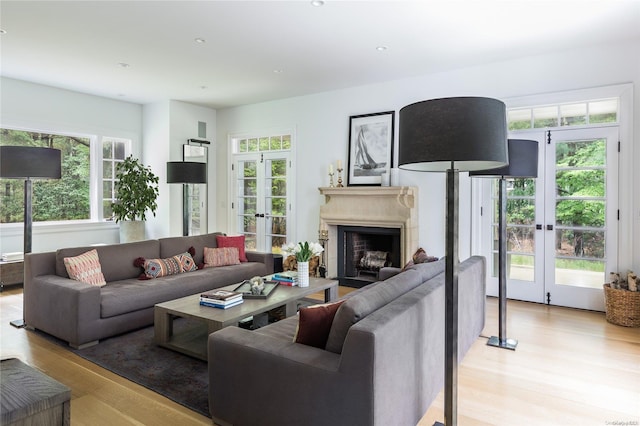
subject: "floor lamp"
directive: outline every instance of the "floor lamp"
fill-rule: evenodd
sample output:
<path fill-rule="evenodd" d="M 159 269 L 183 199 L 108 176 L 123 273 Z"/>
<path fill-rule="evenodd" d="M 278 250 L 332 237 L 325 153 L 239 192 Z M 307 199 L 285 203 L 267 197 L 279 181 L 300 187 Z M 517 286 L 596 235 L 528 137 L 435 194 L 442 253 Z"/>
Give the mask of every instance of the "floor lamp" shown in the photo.
<path fill-rule="evenodd" d="M 24 179 L 24 234 L 23 251 L 25 255 L 32 251 L 32 179 L 61 179 L 61 151 L 53 148 L 18 146 L 0 146 L 0 178 L 7 179 Z M 24 327 L 24 319 L 11 321 L 11 325 L 18 327 Z"/>
<path fill-rule="evenodd" d="M 181 161 L 177 162 L 167 162 L 167 183 L 183 183 L 183 236 L 189 236 L 189 225 L 191 217 L 190 197 L 189 184 L 198 184 L 207 183 L 207 164 L 200 162 L 190 162 Z"/>
<path fill-rule="evenodd" d="M 487 345 L 513 350 L 517 348 L 518 340 L 507 338 L 506 328 L 507 282 L 507 225 L 506 221 L 507 209 L 506 178 L 536 178 L 538 173 L 538 142 L 532 140 L 508 139 L 509 164 L 502 168 L 470 172 L 470 177 L 490 177 L 499 179 L 499 205 L 498 226 L 499 254 L 498 259 L 499 271 L 498 275 L 499 287 L 499 331 L 498 336 L 490 336 Z"/>
<path fill-rule="evenodd" d="M 400 110 L 399 143 L 399 167 L 408 170 L 430 172 L 446 172 L 446 245 L 445 278 L 445 390 L 444 424 L 451 426 L 457 424 L 457 374 L 458 352 L 458 171 L 480 170 L 501 167 L 507 164 L 507 137 L 505 104 L 492 98 L 472 97 L 457 97 L 423 101 L 406 106 Z"/>

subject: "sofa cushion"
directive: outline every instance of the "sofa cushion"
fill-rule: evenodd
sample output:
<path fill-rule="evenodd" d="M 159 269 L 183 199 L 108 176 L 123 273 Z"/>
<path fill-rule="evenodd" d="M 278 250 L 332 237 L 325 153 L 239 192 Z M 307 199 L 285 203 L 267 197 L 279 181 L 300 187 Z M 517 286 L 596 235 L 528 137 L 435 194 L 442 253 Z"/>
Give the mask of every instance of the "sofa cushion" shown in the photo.
<path fill-rule="evenodd" d="M 63 258 L 64 264 L 70 278 L 84 283 L 100 287 L 106 285 L 106 281 L 102 272 L 100 263 L 97 251 L 94 249 L 74 257 L 67 257 Z"/>
<path fill-rule="evenodd" d="M 64 262 L 64 257 L 71 257 L 76 256 L 92 249 L 96 249 L 100 260 L 101 269 L 107 283 L 130 278 L 137 278 L 140 274 L 140 268 L 133 265 L 133 260 L 139 257 L 150 258 L 156 258 L 161 257 L 159 251 L 160 246 L 158 240 L 147 240 L 137 242 L 99 246 L 95 246 L 68 248 L 60 249 L 56 251 L 56 275 L 66 278 L 69 278 Z"/>
<path fill-rule="evenodd" d="M 316 347 L 319 348 L 324 348 L 326 344 L 333 320 L 338 309 L 343 302 L 342 300 L 336 302 L 314 305 L 302 308 L 298 311 L 299 319 L 295 334 L 293 338 L 294 342 Z"/>
<path fill-rule="evenodd" d="M 330 330 L 325 349 L 335 353 L 341 353 L 343 345 L 350 327 L 371 313 L 414 288 L 423 282 L 421 275 L 418 271 L 410 269 L 381 282 L 374 286 L 349 298 L 339 307 Z"/>
<path fill-rule="evenodd" d="M 171 275 L 151 280 L 142 281 L 137 278 L 113 282 L 109 282 L 106 286 L 101 288 L 101 317 L 106 318 L 146 309 L 152 308 L 155 304 L 194 294 L 200 293 L 231 284 L 238 283 L 251 276 L 264 275 L 265 264 L 256 262 L 248 262 L 237 265 L 209 268 L 188 273 Z"/>
<path fill-rule="evenodd" d="M 204 247 L 204 267 L 216 267 L 223 266 L 240 264 L 239 255 L 239 250 L 235 247 L 224 247 L 214 248 Z"/>
<path fill-rule="evenodd" d="M 204 263 L 204 247 L 218 247 L 216 237 L 224 234 L 217 232 L 216 233 L 194 236 L 171 237 L 159 239 L 160 251 L 159 256 L 155 256 L 153 257 L 167 258 L 181 253 L 188 252 L 190 247 L 194 248 L 195 252 L 192 256 L 197 266 Z"/>
<path fill-rule="evenodd" d="M 245 253 L 245 235 L 235 236 L 227 236 L 217 235 L 217 247 L 235 247 L 238 249 L 240 262 L 247 262 L 248 260 Z"/>

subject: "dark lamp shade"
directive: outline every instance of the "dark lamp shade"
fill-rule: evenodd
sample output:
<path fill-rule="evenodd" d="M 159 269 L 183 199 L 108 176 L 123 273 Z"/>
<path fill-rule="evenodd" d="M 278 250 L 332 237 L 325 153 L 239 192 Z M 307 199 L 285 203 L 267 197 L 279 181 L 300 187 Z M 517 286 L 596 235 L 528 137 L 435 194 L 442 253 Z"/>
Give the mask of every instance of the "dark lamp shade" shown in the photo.
<path fill-rule="evenodd" d="M 431 171 L 442 172 L 452 168 L 461 171 L 480 170 L 501 167 L 507 164 L 507 139 L 506 108 L 503 102 L 495 99 L 479 97 L 456 97 L 429 100 L 407 105 L 399 111 L 399 168 L 416 171 Z"/>
<path fill-rule="evenodd" d="M 503 167 L 479 171 L 472 171 L 469 175 L 473 177 L 480 177 L 531 178 L 537 178 L 538 172 L 538 142 L 533 140 L 513 139 L 509 139 L 508 144 L 509 164 Z"/>
<path fill-rule="evenodd" d="M 207 183 L 207 176 L 206 163 L 196 162 L 167 162 L 167 183 L 188 183 L 192 184 L 201 183 Z"/>
<path fill-rule="evenodd" d="M 35 179 L 39 178 L 46 179 L 61 179 L 61 151 L 57 149 L 40 147 L 8 146 L 0 146 L 0 177 L 11 179 Z"/>

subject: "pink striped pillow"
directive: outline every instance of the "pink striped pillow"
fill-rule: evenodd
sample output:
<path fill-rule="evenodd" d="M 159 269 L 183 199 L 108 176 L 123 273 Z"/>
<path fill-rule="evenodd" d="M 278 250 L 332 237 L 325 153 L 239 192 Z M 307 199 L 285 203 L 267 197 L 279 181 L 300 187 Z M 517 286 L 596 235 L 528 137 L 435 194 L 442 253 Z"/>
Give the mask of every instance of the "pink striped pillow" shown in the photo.
<path fill-rule="evenodd" d="M 106 281 L 102 272 L 97 251 L 98 250 L 94 249 L 74 257 L 67 257 L 63 258 L 64 263 L 68 274 L 71 279 L 99 287 L 106 285 Z"/>
<path fill-rule="evenodd" d="M 214 248 L 204 247 L 204 267 L 216 267 L 223 266 L 240 264 L 239 255 L 239 250 L 235 247 Z"/>

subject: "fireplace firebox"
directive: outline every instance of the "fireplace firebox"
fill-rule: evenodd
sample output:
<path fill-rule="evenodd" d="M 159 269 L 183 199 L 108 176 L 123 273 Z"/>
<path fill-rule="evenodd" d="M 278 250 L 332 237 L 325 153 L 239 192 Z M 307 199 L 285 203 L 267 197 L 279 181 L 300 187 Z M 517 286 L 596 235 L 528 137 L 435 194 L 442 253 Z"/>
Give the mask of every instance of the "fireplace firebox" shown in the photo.
<path fill-rule="evenodd" d="M 378 280 L 378 271 L 385 266 L 401 266 L 401 230 L 397 228 L 357 226 L 339 226 L 337 228 L 337 240 L 338 278 L 340 285 L 358 288 Z"/>

